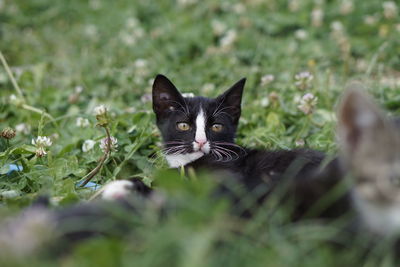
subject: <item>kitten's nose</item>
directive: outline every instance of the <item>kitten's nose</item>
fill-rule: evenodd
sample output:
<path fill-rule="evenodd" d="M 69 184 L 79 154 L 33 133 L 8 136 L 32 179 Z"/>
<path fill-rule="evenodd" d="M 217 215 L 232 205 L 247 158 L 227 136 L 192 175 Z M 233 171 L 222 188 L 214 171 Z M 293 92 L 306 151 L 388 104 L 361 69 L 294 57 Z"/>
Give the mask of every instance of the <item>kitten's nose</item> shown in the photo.
<path fill-rule="evenodd" d="M 196 144 L 197 142 L 198 144 L 200 147 L 200 148 L 204 146 L 207 141 L 208 140 L 201 139 L 203 140 L 196 140 Z"/>

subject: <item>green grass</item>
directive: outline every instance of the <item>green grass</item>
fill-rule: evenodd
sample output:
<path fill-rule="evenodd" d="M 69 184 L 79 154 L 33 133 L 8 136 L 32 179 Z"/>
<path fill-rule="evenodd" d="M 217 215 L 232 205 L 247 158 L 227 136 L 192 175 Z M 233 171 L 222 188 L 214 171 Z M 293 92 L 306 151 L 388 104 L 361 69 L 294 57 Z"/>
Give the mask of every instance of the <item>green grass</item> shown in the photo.
<path fill-rule="evenodd" d="M 338 151 L 335 142 L 336 105 L 347 83 L 353 79 L 361 80 L 379 103 L 395 115 L 400 109 L 400 22 L 398 14 L 395 18 L 385 17 L 381 1 L 354 0 L 352 13 L 343 14 L 343 1 L 307 1 L 249 0 L 241 2 L 225 1 L 102 1 L 0 0 L 0 48 L 23 94 L 23 102 L 5 69 L 0 66 L 0 130 L 24 123 L 31 129 L 25 133 L 20 132 L 11 140 L 0 139 L 0 196 L 2 215 L 25 207 L 40 194 L 49 194 L 57 206 L 89 199 L 94 191 L 77 187 L 76 183 L 94 168 L 102 154 L 98 144 L 105 134 L 102 128 L 97 127 L 93 109 L 100 104 L 106 105 L 112 118 L 111 135 L 118 139 L 118 149 L 92 181 L 101 184 L 116 179 L 138 176 L 148 183 L 155 179 L 157 171 L 165 167 L 160 151 L 160 137 L 155 125 L 149 98 L 152 80 L 158 72 L 167 75 L 181 91 L 215 97 L 242 77 L 247 77 L 243 107 L 237 142 L 247 147 L 268 148 L 294 148 L 301 140 L 308 147 L 332 153 Z M 142 226 L 126 240 L 93 240 L 79 246 L 71 254 L 53 261 L 47 256 L 34 256 L 30 265 L 45 265 L 83 266 L 92 263 L 106 266 L 113 262 L 129 266 L 334 266 L 354 263 L 362 257 L 357 249 L 338 252 L 324 241 L 338 232 L 337 225 L 289 224 L 283 211 L 267 217 L 268 207 L 257 218 L 247 223 L 230 218 L 223 203 L 215 206 L 201 189 L 197 191 L 182 181 L 174 184 L 174 196 L 183 208 L 170 219 L 160 222 L 145 218 Z M 39 135 L 51 137 L 52 143 L 45 157 L 37 158 L 31 140 Z M 297 99 L 310 92 L 319 98 L 312 113 L 308 115 L 299 110 Z M 295 86 L 295 75 L 302 71 L 310 71 L 314 78 L 304 91 Z M 377 253 L 361 262 L 367 266 L 391 265 L 386 253 Z M 325 13 L 320 27 L 316 26 L 311 14 L 317 8 Z M 81 150 L 83 142 L 89 139 L 97 141 L 95 147 L 86 153 Z M 22 165 L 25 170 L 7 175 L 9 163 Z M 87 118 L 91 124 L 81 128 L 75 123 L 78 117 Z M 274 74 L 275 80 L 265 85 L 260 79 L 267 74 Z M 17 197 L 7 198 L 4 192 L 12 190 L 17 193 Z M 234 41 L 226 46 L 222 45 L 230 35 Z M 168 176 L 159 176 L 158 180 L 175 179 Z M 364 21 L 376 19 L 371 25 Z M 18 98 L 10 102 L 10 95 Z"/>

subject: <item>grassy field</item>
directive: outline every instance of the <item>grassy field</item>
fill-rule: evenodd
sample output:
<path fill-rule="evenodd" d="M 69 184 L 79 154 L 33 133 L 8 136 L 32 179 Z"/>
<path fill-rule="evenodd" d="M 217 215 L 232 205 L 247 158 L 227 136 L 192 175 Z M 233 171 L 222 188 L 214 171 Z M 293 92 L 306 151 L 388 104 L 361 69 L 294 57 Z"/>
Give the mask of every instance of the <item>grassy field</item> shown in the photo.
<path fill-rule="evenodd" d="M 392 115 L 400 112 L 400 26 L 399 13 L 395 3 L 369 0 L 283 0 L 248 0 L 240 2 L 203 0 L 149 1 L 105 1 L 0 0 L 0 50 L 6 61 L 0 67 L 0 130 L 10 127 L 17 131 L 13 139 L 0 138 L 0 195 L 1 215 L 19 211 L 39 195 L 48 194 L 55 205 L 65 205 L 88 199 L 98 187 L 112 180 L 138 176 L 149 184 L 156 178 L 182 207 L 171 218 L 160 222 L 150 215 L 140 219 L 135 232 L 123 240 L 97 239 L 82 244 L 68 254 L 56 259 L 45 253 L 35 254 L 30 258 L 8 257 L 9 263 L 36 266 L 259 266 L 342 266 L 358 263 L 367 266 L 391 266 L 390 252 L 378 252 L 365 259 L 356 248 L 337 251 L 325 241 L 336 235 L 340 228 L 339 223 L 324 225 L 313 222 L 290 224 L 283 211 L 273 212 L 273 201 L 261 210 L 255 219 L 248 222 L 229 217 L 225 203 L 215 203 L 206 197 L 210 185 L 200 178 L 194 185 L 181 180 L 179 176 L 157 172 L 167 166 L 160 155 L 160 137 L 155 125 L 151 107 L 151 84 L 156 74 L 161 73 L 169 77 L 181 91 L 212 97 L 216 96 L 242 77 L 247 79 L 237 142 L 245 147 L 274 149 L 304 146 L 332 153 L 337 151 L 335 140 L 336 106 L 347 83 L 352 80 L 361 80 L 369 91 Z M 103 153 L 99 145 L 106 132 L 96 125 L 94 108 L 103 104 L 109 109 L 111 135 L 118 139 L 118 147 L 92 181 L 93 187 L 82 188 L 77 185 L 97 164 Z M 52 141 L 40 146 L 31 142 L 39 136 L 47 136 Z"/>

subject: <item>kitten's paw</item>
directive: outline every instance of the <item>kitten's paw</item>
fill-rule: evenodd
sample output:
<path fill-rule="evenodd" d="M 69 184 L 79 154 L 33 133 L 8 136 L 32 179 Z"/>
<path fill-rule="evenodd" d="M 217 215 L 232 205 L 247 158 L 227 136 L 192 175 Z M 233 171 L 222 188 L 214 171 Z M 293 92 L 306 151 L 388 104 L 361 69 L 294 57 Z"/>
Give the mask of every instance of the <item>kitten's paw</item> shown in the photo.
<path fill-rule="evenodd" d="M 101 193 L 101 199 L 106 200 L 115 200 L 127 198 L 135 193 L 139 195 L 146 196 L 153 190 L 145 184 L 139 179 L 133 178 L 129 180 L 119 180 L 113 181 L 105 185 Z"/>
<path fill-rule="evenodd" d="M 134 184 L 132 181 L 126 180 L 117 180 L 109 183 L 105 185 L 103 189 L 101 194 L 101 198 L 105 200 L 116 200 L 125 198 L 132 194 L 134 190 Z"/>

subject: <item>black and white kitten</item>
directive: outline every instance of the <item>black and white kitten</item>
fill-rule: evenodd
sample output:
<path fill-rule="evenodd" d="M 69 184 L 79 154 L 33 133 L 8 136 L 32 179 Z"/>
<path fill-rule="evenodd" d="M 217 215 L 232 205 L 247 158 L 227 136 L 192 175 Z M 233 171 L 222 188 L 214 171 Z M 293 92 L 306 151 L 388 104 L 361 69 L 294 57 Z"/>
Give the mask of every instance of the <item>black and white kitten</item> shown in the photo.
<path fill-rule="evenodd" d="M 155 80 L 153 86 L 153 109 L 156 115 L 157 121 L 157 125 L 161 132 L 165 147 L 166 160 L 168 161 L 170 167 L 174 168 L 186 165 L 204 156 L 211 156 L 212 159 L 218 161 L 229 161 L 240 157 L 234 150 L 239 148 L 234 142 L 235 135 L 241 111 L 241 101 L 245 78 L 239 81 L 223 94 L 214 99 L 202 97 L 183 97 L 169 79 L 162 75 L 158 75 Z"/>
<path fill-rule="evenodd" d="M 233 177 L 251 191 L 257 187 L 265 185 L 269 188 L 279 182 L 283 175 L 299 178 L 307 177 L 316 171 L 324 158 L 324 153 L 307 149 L 270 151 L 245 149 L 234 143 L 235 136 L 241 112 L 241 102 L 245 79 L 241 79 L 224 93 L 215 98 L 198 97 L 184 97 L 177 89 L 172 82 L 162 75 L 158 75 L 155 79 L 153 86 L 153 109 L 156 115 L 156 121 L 164 142 L 164 150 L 166 159 L 170 167 L 175 168 L 183 166 L 196 169 L 221 170 L 230 173 L 227 175 Z M 260 197 L 266 197 L 267 193 Z"/>

